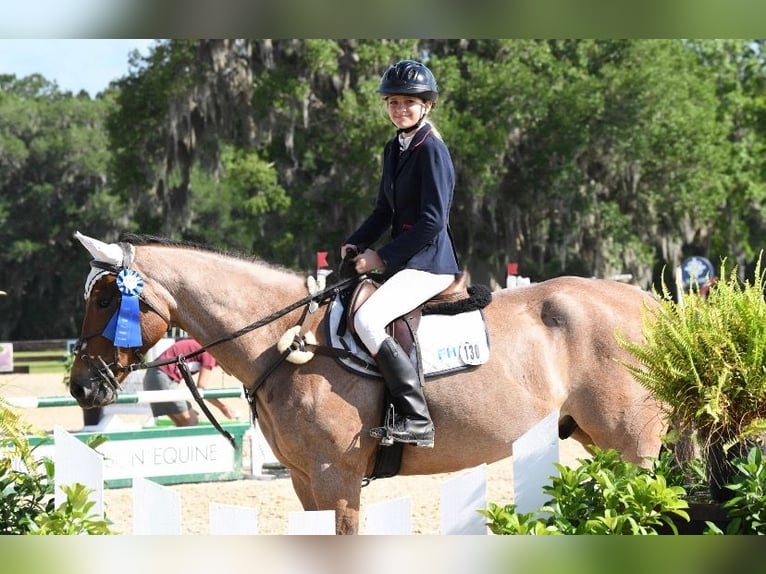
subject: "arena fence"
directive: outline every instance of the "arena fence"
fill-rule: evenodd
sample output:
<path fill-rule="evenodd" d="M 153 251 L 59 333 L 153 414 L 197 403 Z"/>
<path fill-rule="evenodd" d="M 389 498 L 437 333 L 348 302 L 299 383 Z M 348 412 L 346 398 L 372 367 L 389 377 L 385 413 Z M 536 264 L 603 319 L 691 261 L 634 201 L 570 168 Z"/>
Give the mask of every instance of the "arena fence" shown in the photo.
<path fill-rule="evenodd" d="M 544 487 L 555 470 L 554 463 L 558 461 L 558 440 L 555 422 L 559 412 L 553 412 L 513 444 L 514 502 L 521 513 L 540 508 Z M 487 482 L 486 465 L 481 464 L 441 483 L 440 533 L 444 535 L 465 535 L 488 534 L 485 519 L 476 511 L 487 506 Z M 104 513 L 103 496 L 104 480 L 107 474 L 105 460 L 66 431 L 54 428 L 55 491 L 63 499 L 61 486 L 79 483 L 91 489 L 95 512 Z M 153 479 L 133 477 L 133 534 L 174 535 L 181 534 L 181 501 L 179 493 Z M 409 496 L 365 506 L 362 510 L 361 534 L 412 535 L 412 501 Z M 209 534 L 258 534 L 258 509 L 249 507 L 209 503 Z M 335 520 L 333 511 L 291 512 L 286 518 L 288 535 L 334 534 Z"/>

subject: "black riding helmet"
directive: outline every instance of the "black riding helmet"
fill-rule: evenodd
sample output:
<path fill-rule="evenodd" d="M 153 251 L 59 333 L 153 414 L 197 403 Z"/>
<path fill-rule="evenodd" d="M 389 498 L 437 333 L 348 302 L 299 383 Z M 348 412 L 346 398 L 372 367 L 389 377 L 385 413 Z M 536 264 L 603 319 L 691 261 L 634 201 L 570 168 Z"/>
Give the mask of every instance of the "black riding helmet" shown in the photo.
<path fill-rule="evenodd" d="M 416 95 L 422 99 L 435 102 L 438 95 L 438 88 L 436 80 L 429 68 L 419 62 L 411 60 L 402 60 L 387 69 L 381 79 L 377 92 L 384 95 Z"/>

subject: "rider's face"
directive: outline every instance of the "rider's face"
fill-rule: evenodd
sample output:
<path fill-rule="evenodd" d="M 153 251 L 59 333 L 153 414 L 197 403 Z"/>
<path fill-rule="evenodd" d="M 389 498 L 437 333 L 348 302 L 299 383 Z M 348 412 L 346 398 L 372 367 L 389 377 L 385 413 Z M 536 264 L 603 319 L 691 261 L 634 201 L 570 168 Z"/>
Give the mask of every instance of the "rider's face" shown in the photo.
<path fill-rule="evenodd" d="M 405 129 L 413 127 L 430 108 L 430 102 L 425 102 L 421 99 L 415 96 L 405 95 L 391 95 L 386 98 L 386 105 L 389 117 L 398 129 Z"/>

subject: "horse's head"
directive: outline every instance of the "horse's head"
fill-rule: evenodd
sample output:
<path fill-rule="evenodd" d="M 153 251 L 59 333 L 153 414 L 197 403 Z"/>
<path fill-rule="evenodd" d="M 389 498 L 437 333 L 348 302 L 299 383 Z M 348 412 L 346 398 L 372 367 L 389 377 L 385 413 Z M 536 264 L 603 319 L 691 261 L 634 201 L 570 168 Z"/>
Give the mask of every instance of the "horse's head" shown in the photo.
<path fill-rule="evenodd" d="M 132 268 L 135 250 L 133 246 L 127 243 L 109 244 L 83 235 L 78 232 L 75 236 L 92 256 L 91 269 L 85 284 L 86 309 L 80 336 L 74 348 L 75 356 L 70 375 L 70 393 L 84 409 L 103 406 L 115 401 L 121 383 L 131 370 L 131 366 L 142 362 L 144 353 L 156 343 L 168 329 L 170 320 L 167 312 L 148 302 L 143 292 L 144 282 L 140 274 Z"/>

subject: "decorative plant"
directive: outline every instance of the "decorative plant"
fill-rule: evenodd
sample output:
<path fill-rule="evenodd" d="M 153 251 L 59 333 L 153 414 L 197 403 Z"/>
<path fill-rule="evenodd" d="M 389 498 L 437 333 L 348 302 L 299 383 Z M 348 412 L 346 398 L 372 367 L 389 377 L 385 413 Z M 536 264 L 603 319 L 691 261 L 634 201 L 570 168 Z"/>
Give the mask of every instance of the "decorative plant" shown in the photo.
<path fill-rule="evenodd" d="M 731 483 L 726 485 L 727 489 L 733 492 L 733 496 L 722 505 L 731 519 L 726 534 L 766 534 L 766 468 L 761 450 L 757 448 L 751 448 L 746 459 L 738 458 L 733 463 L 737 471 Z"/>
<path fill-rule="evenodd" d="M 766 428 L 766 303 L 764 299 L 764 280 L 760 256 L 753 282 L 739 283 L 735 267 L 727 277 L 724 261 L 721 267 L 721 279 L 711 287 L 706 298 L 692 294 L 679 301 L 674 300 L 664 284 L 657 304 L 644 317 L 644 342 L 619 341 L 637 360 L 637 364 L 625 364 L 634 377 L 665 405 L 668 423 L 686 436 L 691 436 L 707 462 L 711 495 L 714 500 L 724 500 L 730 494 L 723 487 L 731 478 L 735 470 L 731 462 L 732 457 L 744 455 L 748 447 Z"/>
<path fill-rule="evenodd" d="M 693 509 L 689 502 L 694 490 L 706 477 L 698 459 L 679 465 L 670 451 L 665 451 L 647 468 L 626 462 L 616 450 L 603 451 L 595 448 L 592 458 L 578 460 L 579 466 L 572 468 L 556 465 L 560 475 L 551 477 L 551 483 L 543 487 L 543 491 L 551 497 L 538 512 L 518 513 L 514 504 L 500 505 L 490 502 L 486 509 L 477 510 L 487 519 L 487 525 L 492 533 L 502 535 L 629 534 L 637 535 L 676 534 L 683 525 L 682 532 L 713 534 L 766 534 L 766 465 L 760 449 L 752 448 L 746 457 L 734 457 L 731 462 L 737 471 L 731 481 L 725 486 L 734 496 L 721 505 L 724 511 L 713 519 L 696 512 L 695 524 L 688 524 Z"/>
<path fill-rule="evenodd" d="M 54 485 L 54 465 L 50 459 L 37 460 L 27 438 L 32 432 L 31 427 L 23 422 L 20 416 L 0 398 L 0 534 L 110 534 L 109 522 L 92 513 L 93 502 L 88 499 L 89 489 L 79 484 L 63 488 L 67 498 L 59 507 L 55 508 Z"/>
<path fill-rule="evenodd" d="M 537 513 L 518 514 L 513 504 L 501 506 L 490 502 L 486 510 L 478 511 L 488 519 L 488 526 L 494 534 L 537 535 L 578 534 L 646 535 L 667 531 L 677 533 L 676 520 L 689 520 L 684 487 L 668 485 L 664 475 L 622 459 L 618 451 L 594 449 L 594 456 L 589 459 L 579 459 L 579 467 L 573 468 L 555 464 L 560 474 L 542 489 L 552 498 Z"/>

